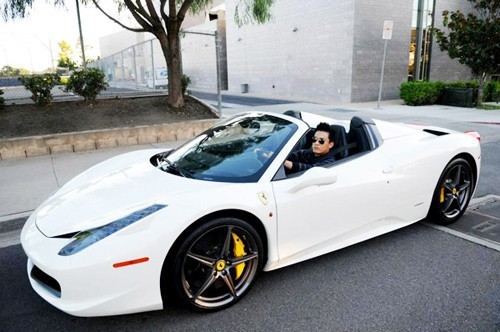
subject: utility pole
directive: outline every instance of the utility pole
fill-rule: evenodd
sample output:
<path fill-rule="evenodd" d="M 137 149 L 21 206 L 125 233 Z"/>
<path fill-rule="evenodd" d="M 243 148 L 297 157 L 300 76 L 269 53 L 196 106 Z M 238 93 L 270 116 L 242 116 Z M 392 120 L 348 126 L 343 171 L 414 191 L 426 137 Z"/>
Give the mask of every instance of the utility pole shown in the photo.
<path fill-rule="evenodd" d="M 382 63 L 381 76 L 379 85 L 379 89 L 377 105 L 377 109 L 380 109 L 380 104 L 382 93 L 383 82 L 385 66 L 386 57 L 388 40 L 392 39 L 393 25 L 393 21 L 386 20 L 384 23 L 382 39 L 384 40 L 384 47 Z"/>
<path fill-rule="evenodd" d="M 83 65 L 83 68 L 86 69 L 86 61 L 84 47 L 84 43 L 82 29 L 80 15 L 79 4 L 78 0 L 76 0 L 76 5 L 78 21 L 79 30 L 80 38 L 81 49 Z"/>

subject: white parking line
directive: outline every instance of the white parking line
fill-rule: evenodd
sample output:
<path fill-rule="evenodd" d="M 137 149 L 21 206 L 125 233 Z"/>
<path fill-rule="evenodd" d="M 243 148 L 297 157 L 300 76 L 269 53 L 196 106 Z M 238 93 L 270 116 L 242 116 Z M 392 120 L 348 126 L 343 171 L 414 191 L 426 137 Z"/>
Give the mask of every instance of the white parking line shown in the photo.
<path fill-rule="evenodd" d="M 423 222 L 421 223 L 427 226 L 444 232 L 455 236 L 476 244 L 478 244 L 489 248 L 500 252 L 500 244 L 499 244 L 495 242 L 480 238 L 476 237 L 463 233 L 454 230 L 443 226 L 437 225 L 427 222 Z"/>

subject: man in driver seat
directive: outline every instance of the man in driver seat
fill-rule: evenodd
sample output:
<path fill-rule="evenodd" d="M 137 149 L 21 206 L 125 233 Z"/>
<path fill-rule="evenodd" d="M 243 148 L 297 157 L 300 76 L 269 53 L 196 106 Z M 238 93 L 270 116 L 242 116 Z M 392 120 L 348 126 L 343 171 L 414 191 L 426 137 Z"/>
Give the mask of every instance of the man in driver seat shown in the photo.
<path fill-rule="evenodd" d="M 334 155 L 329 154 L 330 150 L 334 146 L 333 135 L 329 124 L 322 122 L 317 125 L 312 141 L 312 145 L 311 149 L 306 149 L 298 150 L 290 154 L 284 163 L 284 167 L 291 173 L 304 171 L 316 166 L 321 166 L 335 161 Z"/>

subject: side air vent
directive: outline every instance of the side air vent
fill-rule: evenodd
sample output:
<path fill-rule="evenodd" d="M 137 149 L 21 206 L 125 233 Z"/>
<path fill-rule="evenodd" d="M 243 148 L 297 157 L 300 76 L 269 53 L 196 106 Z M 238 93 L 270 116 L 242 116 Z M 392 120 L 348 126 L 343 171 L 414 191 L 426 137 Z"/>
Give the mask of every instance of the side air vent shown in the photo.
<path fill-rule="evenodd" d="M 41 270 L 36 266 L 34 266 L 30 274 L 32 278 L 38 282 L 43 286 L 50 292 L 55 296 L 59 298 L 61 297 L 61 288 L 58 282 L 53 278 Z"/>
<path fill-rule="evenodd" d="M 438 136 L 440 136 L 449 134 L 450 133 L 434 130 L 429 129 L 425 129 L 422 131 Z"/>

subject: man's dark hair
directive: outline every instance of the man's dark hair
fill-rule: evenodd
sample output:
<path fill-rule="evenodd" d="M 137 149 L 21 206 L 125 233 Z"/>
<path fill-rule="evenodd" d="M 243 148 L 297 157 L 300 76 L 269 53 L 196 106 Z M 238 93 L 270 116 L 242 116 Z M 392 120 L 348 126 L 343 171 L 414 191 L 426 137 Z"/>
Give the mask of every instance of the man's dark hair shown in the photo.
<path fill-rule="evenodd" d="M 333 134 L 333 133 L 329 124 L 324 122 L 322 122 L 318 124 L 315 130 L 316 131 L 320 131 L 327 132 L 328 134 L 329 139 L 332 143 L 334 141 Z"/>

